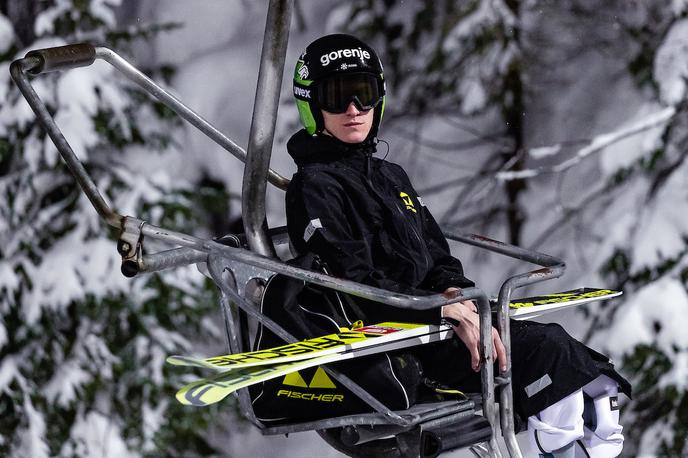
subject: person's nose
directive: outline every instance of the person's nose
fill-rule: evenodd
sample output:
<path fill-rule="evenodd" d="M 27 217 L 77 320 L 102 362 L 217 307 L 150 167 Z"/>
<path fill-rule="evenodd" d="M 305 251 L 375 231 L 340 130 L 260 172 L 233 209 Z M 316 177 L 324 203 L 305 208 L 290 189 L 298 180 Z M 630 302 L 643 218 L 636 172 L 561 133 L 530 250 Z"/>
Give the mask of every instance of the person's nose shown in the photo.
<path fill-rule="evenodd" d="M 350 102 L 345 113 L 349 116 L 354 117 L 360 114 L 361 112 L 356 106 L 354 102 Z"/>

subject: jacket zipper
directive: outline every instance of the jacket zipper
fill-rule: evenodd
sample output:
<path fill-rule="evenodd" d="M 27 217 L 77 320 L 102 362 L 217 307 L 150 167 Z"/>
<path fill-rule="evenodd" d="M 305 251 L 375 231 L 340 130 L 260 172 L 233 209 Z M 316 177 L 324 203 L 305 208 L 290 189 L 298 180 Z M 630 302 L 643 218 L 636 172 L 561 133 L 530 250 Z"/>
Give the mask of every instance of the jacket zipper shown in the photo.
<path fill-rule="evenodd" d="M 414 224 L 409 222 L 409 225 L 413 234 L 418 241 L 421 246 L 423 253 L 426 266 L 426 270 L 430 271 L 429 270 L 431 264 L 427 254 L 427 249 Z M 406 216 L 403 211 L 398 204 L 395 204 L 395 207 L 400 214 L 404 220 L 406 220 Z"/>
<path fill-rule="evenodd" d="M 385 200 L 372 183 L 371 174 L 371 154 L 366 154 L 366 180 L 372 191 L 385 203 Z M 429 270 L 431 263 L 428 257 L 426 248 L 421 237 L 413 223 L 408 223 L 411 228 L 411 230 L 421 247 L 423 252 L 426 270 Z M 394 207 L 399 213 L 403 221 L 407 220 L 406 216 L 403 211 L 395 201 Z"/>

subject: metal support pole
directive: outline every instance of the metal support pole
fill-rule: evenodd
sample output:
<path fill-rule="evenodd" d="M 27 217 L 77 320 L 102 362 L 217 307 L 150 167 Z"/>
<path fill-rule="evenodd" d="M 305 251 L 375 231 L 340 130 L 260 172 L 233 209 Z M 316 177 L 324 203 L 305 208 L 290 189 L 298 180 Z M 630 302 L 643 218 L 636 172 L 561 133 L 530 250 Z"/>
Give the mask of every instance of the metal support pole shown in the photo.
<path fill-rule="evenodd" d="M 266 231 L 266 179 L 269 167 L 285 59 L 291 18 L 293 7 L 293 0 L 271 0 L 269 4 L 262 51 L 253 115 L 247 151 L 246 166 L 244 170 L 242 194 L 242 210 L 244 229 L 250 249 L 265 256 L 276 256 L 274 247 Z"/>
<path fill-rule="evenodd" d="M 502 434 L 511 458 L 518 458 L 522 457 L 516 438 L 514 420 L 511 363 L 511 336 L 510 331 L 509 308 L 512 292 L 518 288 L 545 280 L 560 277 L 565 271 L 565 264 L 560 260 L 559 264 L 511 277 L 504 282 L 499 293 L 497 313 L 499 330 L 507 355 L 507 370 L 499 373 L 502 381 L 500 393 L 500 415 Z"/>
<path fill-rule="evenodd" d="M 494 367 L 491 314 L 491 308 L 488 300 L 484 293 L 480 291 L 481 294 L 475 298 L 480 318 L 480 351 L 482 360 L 481 363 L 481 382 L 483 402 L 483 415 L 489 422 L 492 428 L 492 435 L 488 446 L 492 455 L 496 458 L 501 458 L 501 454 L 496 437 L 497 427 L 499 417 L 495 403 Z"/>

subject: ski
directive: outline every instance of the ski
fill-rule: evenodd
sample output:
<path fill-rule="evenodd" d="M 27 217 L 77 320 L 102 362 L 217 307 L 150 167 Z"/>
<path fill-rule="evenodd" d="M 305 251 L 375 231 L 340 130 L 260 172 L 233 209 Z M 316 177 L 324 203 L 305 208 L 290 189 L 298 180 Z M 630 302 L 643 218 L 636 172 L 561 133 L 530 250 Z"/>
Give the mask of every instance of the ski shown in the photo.
<path fill-rule="evenodd" d="M 516 320 L 522 320 L 534 318 L 542 314 L 591 302 L 608 299 L 619 296 L 622 292 L 608 289 L 586 288 L 581 288 L 568 291 L 520 299 L 512 300 L 510 304 L 510 317 Z"/>
<path fill-rule="evenodd" d="M 334 334 L 260 351 L 202 359 L 183 357 L 174 357 L 175 364 L 209 367 L 223 372 L 188 384 L 177 392 L 176 399 L 184 405 L 205 406 L 218 402 L 237 390 L 304 369 L 353 358 L 439 341 L 453 336 L 450 325 L 426 325 L 403 323 L 382 323 L 377 325 L 360 327 Z M 604 289 L 583 288 L 565 292 L 512 300 L 510 314 L 515 319 L 527 319 L 554 310 L 619 296 L 622 292 Z"/>
<path fill-rule="evenodd" d="M 373 325 L 356 327 L 350 330 L 345 328 L 339 333 L 309 339 L 263 350 L 205 358 L 197 358 L 175 355 L 167 358 L 167 362 L 174 365 L 190 366 L 206 368 L 223 371 L 256 366 L 280 364 L 304 360 L 366 347 L 372 345 L 377 345 L 390 341 L 426 334 L 431 331 L 431 326 L 422 324 L 386 322 Z"/>
<path fill-rule="evenodd" d="M 181 388 L 176 394 L 177 400 L 182 404 L 202 407 L 216 403 L 222 400 L 230 394 L 240 389 L 263 382 L 307 368 L 364 356 L 379 353 L 431 343 L 451 337 L 453 332 L 449 325 L 432 325 L 430 331 L 422 335 L 411 336 L 398 340 L 381 343 L 363 348 L 349 350 L 342 353 L 334 353 L 309 359 L 278 364 L 251 366 L 228 371 L 222 372 L 211 377 L 195 381 Z"/>
<path fill-rule="evenodd" d="M 267 349 L 250 352 L 217 356 L 209 358 L 198 358 L 177 355 L 168 357 L 167 362 L 174 365 L 199 367 L 222 371 L 234 370 L 257 366 L 281 364 L 316 358 L 328 355 L 341 353 L 387 342 L 430 333 L 430 325 L 406 323 L 386 322 L 378 324 L 354 328 L 350 330 L 345 328 L 339 333 L 318 337 Z M 510 317 L 517 320 L 530 319 L 552 311 L 619 296 L 623 292 L 606 289 L 582 288 L 574 290 L 513 300 L 510 304 Z"/>

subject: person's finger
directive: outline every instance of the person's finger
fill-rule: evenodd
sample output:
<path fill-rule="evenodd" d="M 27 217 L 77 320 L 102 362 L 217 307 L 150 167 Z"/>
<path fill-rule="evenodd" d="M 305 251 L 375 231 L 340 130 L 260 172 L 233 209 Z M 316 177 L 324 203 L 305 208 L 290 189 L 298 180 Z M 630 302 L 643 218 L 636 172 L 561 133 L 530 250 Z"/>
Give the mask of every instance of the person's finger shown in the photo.
<path fill-rule="evenodd" d="M 471 346 L 471 353 L 472 367 L 474 371 L 478 372 L 480 368 L 480 356 L 478 347 L 477 343 Z"/>
<path fill-rule="evenodd" d="M 469 300 L 465 300 L 467 301 L 462 301 L 461 304 L 462 304 L 475 313 L 477 313 L 477 308 L 474 302 Z"/>
<path fill-rule="evenodd" d="M 500 337 L 496 329 L 493 328 L 493 344 L 496 354 L 496 359 L 502 372 L 506 371 L 507 365 L 507 361 L 506 350 Z"/>
<path fill-rule="evenodd" d="M 442 294 L 446 297 L 446 298 L 451 299 L 457 296 L 457 294 L 460 294 L 460 289 L 455 287 L 450 287 L 445 289 Z"/>
<path fill-rule="evenodd" d="M 481 358 L 480 359 L 479 343 L 479 339 L 473 339 L 475 340 L 466 339 L 469 340 L 465 343 L 469 350 L 471 355 L 471 363 L 473 371 L 479 371 Z"/>

